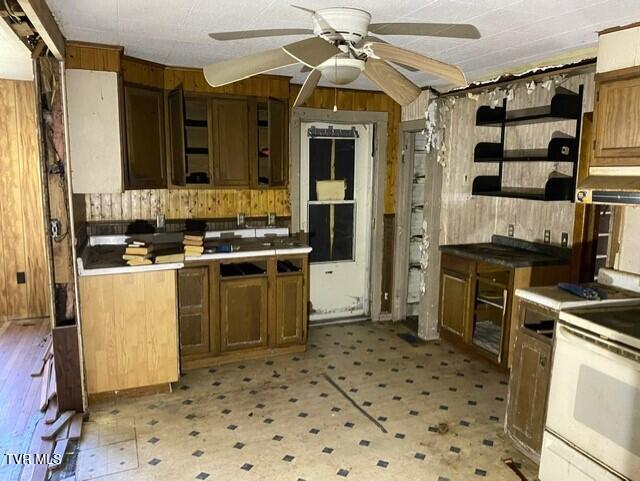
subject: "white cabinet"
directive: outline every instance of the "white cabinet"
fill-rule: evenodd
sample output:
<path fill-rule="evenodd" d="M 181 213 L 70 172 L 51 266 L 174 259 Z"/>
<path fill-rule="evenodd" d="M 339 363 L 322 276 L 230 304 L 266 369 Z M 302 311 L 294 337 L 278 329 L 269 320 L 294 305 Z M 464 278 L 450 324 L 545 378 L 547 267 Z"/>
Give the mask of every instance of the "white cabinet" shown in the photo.
<path fill-rule="evenodd" d="M 123 159 L 122 144 L 120 86 L 118 74 L 114 72 L 66 69 L 66 100 L 72 185 L 74 193 L 115 193 L 123 191 Z"/>

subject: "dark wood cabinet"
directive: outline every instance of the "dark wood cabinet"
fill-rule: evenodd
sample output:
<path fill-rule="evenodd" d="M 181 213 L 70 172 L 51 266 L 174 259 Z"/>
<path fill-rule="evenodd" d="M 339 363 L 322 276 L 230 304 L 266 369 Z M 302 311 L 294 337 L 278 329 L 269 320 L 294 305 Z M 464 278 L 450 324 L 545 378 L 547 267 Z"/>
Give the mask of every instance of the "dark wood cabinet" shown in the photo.
<path fill-rule="evenodd" d="M 240 349 L 267 346 L 268 313 L 267 276 L 256 276 L 254 277 L 242 277 L 235 279 L 222 279 L 220 285 L 220 316 L 221 338 L 221 351 L 223 352 Z"/>
<path fill-rule="evenodd" d="M 299 352 L 304 350 L 307 337 L 308 260 L 305 254 L 281 258 L 271 256 L 258 259 L 240 259 L 196 262 L 178 271 L 178 297 L 180 348 L 182 369 L 199 368 L 280 351 L 287 352 Z"/>
<path fill-rule="evenodd" d="M 168 94 L 169 126 L 169 132 L 171 164 L 171 180 L 174 185 L 183 186 L 186 182 L 186 163 L 185 140 L 185 117 L 184 96 L 181 86 Z"/>
<path fill-rule="evenodd" d="M 249 168 L 249 155 L 250 151 L 249 134 L 248 104 L 246 99 L 216 99 L 210 101 L 211 144 L 213 151 L 214 185 L 219 186 L 225 186 L 248 187 L 250 183 Z"/>
<path fill-rule="evenodd" d="M 126 180 L 125 184 L 127 189 L 162 188 L 167 187 L 165 154 L 164 95 L 163 90 L 125 84 L 124 89 L 126 136 Z"/>
<path fill-rule="evenodd" d="M 630 166 L 640 166 L 640 66 L 601 74 L 596 77 L 596 99 L 594 113 L 595 132 L 594 151 L 590 164 L 591 167 Z"/>
<path fill-rule="evenodd" d="M 211 347 L 210 334 L 209 295 L 209 271 L 207 267 L 194 267 L 178 270 L 178 298 L 180 351 L 182 356 L 197 354 L 205 354 L 209 352 Z"/>
<path fill-rule="evenodd" d="M 551 372 L 552 350 L 552 334 L 554 325 L 558 317 L 558 312 L 526 300 L 519 300 L 519 327 L 517 331 L 513 360 L 510 376 L 505 423 L 505 431 L 519 450 L 537 462 L 539 462 L 546 415 Z"/>
<path fill-rule="evenodd" d="M 275 341 L 276 345 L 283 345 L 302 342 L 303 336 L 303 329 L 305 318 L 304 276 L 300 274 L 277 275 L 276 286 L 276 332 Z"/>
<path fill-rule="evenodd" d="M 516 338 L 518 309 L 514 294 L 516 289 L 534 286 L 549 285 L 570 279 L 571 269 L 567 259 L 567 264 L 517 267 L 508 267 L 501 264 L 479 261 L 461 256 L 443 253 L 441 262 L 439 320 L 439 330 L 442 337 L 456 343 L 506 370 L 512 366 Z"/>
<path fill-rule="evenodd" d="M 168 129 L 171 164 L 171 185 L 212 188 L 247 187 L 282 187 L 288 183 L 288 103 L 282 100 L 251 97 L 227 96 L 186 93 L 179 87 L 168 94 Z"/>

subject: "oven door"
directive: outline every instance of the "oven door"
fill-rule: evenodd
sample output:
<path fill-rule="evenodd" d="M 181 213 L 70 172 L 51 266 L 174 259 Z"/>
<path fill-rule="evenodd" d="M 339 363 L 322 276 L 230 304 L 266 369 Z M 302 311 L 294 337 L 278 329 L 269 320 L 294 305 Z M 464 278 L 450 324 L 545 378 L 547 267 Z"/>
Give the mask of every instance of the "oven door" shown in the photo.
<path fill-rule="evenodd" d="M 546 425 L 548 430 L 567 441 L 608 467 L 621 476 L 632 479 L 640 473 L 640 352 L 626 346 L 606 340 L 582 330 L 559 321 L 556 329 L 555 348 Z"/>

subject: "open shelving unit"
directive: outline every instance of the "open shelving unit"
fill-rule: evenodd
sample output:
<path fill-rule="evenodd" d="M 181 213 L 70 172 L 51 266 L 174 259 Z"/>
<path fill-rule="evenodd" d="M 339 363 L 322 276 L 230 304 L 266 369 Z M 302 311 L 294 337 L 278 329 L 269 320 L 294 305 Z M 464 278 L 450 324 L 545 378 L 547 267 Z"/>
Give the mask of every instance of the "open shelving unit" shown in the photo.
<path fill-rule="evenodd" d="M 474 162 L 499 164 L 498 174 L 477 176 L 473 181 L 472 194 L 479 196 L 503 197 L 545 201 L 572 201 L 574 197 L 578 160 L 579 138 L 581 123 L 583 88 L 581 84 L 578 93 L 562 88 L 558 88 L 549 105 L 512 111 L 507 110 L 507 99 L 503 101 L 502 107 L 492 108 L 488 106 L 479 107 L 476 114 L 476 125 L 501 128 L 500 142 L 482 142 L 477 144 L 474 150 Z M 506 127 L 511 126 L 561 121 L 564 120 L 576 120 L 575 137 L 557 137 L 551 138 L 546 149 L 505 150 L 504 145 Z M 550 177 L 543 188 L 532 188 L 504 187 L 502 184 L 503 164 L 510 162 L 565 162 L 573 164 L 572 175 Z"/>

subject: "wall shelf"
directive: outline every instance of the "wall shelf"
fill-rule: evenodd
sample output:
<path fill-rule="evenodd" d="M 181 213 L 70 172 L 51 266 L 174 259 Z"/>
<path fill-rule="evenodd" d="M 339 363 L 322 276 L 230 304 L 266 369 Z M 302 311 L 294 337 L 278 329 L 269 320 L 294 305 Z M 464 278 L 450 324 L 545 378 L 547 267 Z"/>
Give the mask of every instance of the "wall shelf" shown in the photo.
<path fill-rule="evenodd" d="M 492 126 L 499 127 L 505 124 L 516 125 L 520 125 L 560 121 L 565 120 L 578 120 L 581 114 L 582 104 L 582 94 L 573 92 L 564 88 L 558 87 L 550 105 L 517 110 L 507 111 L 506 106 L 493 108 L 488 106 L 483 106 L 479 108 L 476 114 L 476 126 Z"/>
<path fill-rule="evenodd" d="M 500 142 L 481 142 L 476 145 L 474 151 L 474 163 L 497 163 L 499 167 L 498 174 L 477 176 L 473 182 L 472 195 L 477 196 L 504 197 L 543 201 L 573 201 L 577 174 L 579 139 L 580 134 L 583 88 L 581 84 L 578 93 L 559 87 L 549 105 L 511 111 L 507 110 L 507 99 L 503 100 L 502 107 L 493 108 L 486 106 L 479 107 L 476 114 L 476 125 L 501 128 Z M 561 120 L 576 120 L 575 137 L 555 137 L 550 139 L 547 148 L 509 150 L 505 149 L 505 131 L 507 126 L 532 124 L 560 121 Z M 547 180 L 544 187 L 537 188 L 523 187 L 508 187 L 502 185 L 503 164 L 511 162 L 565 162 L 573 164 L 572 176 L 553 176 Z"/>
<path fill-rule="evenodd" d="M 576 162 L 578 157 L 578 143 L 575 138 L 561 137 L 551 139 L 547 148 L 537 149 L 507 150 L 503 150 L 503 143 L 498 143 L 482 142 L 477 144 L 474 151 L 474 162 L 538 162 L 542 161 L 551 162 Z"/>

